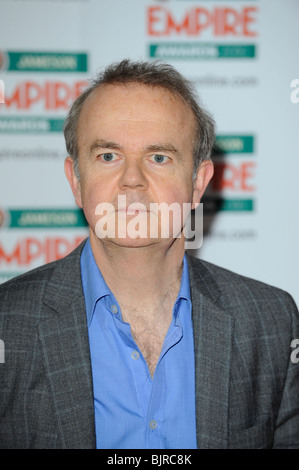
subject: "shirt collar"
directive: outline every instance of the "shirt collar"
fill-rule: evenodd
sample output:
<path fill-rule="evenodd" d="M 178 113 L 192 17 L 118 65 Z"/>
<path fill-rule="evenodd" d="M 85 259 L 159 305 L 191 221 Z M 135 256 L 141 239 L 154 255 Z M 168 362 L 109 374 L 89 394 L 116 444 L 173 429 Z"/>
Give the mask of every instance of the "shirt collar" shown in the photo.
<path fill-rule="evenodd" d="M 183 260 L 183 269 L 182 273 L 180 290 L 178 295 L 178 299 L 183 298 L 191 302 L 191 293 L 189 279 L 189 274 L 188 263 L 186 254 L 185 253 Z"/>
<path fill-rule="evenodd" d="M 88 327 L 92 319 L 96 303 L 100 299 L 106 296 L 114 296 L 107 285 L 96 263 L 91 247 L 89 237 L 83 248 L 81 255 L 81 274 L 87 314 Z M 189 274 L 187 257 L 185 255 L 183 259 L 183 268 L 179 293 L 177 299 L 176 303 L 181 299 L 185 299 L 191 303 L 191 296 L 189 278 Z"/>

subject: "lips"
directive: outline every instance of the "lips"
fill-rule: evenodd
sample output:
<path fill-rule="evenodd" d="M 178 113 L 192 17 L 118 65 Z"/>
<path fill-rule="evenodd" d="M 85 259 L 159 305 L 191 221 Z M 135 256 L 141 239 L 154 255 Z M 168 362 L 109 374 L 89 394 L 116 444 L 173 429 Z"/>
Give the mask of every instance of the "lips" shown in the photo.
<path fill-rule="evenodd" d="M 148 212 L 146 208 L 132 207 L 128 206 L 130 207 L 116 209 L 116 212 L 118 212 L 122 214 L 125 214 L 129 216 L 134 216 L 134 215 L 143 213 L 145 214 Z"/>

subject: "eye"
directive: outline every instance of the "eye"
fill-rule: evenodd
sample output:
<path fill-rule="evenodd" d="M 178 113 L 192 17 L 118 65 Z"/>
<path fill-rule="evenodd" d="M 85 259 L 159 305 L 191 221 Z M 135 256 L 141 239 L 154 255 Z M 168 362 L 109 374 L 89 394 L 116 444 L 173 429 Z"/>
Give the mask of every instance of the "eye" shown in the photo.
<path fill-rule="evenodd" d="M 156 163 L 161 164 L 165 164 L 170 159 L 167 156 L 158 154 L 155 154 L 150 157 L 150 160 L 155 162 Z"/>
<path fill-rule="evenodd" d="M 116 154 L 114 153 L 106 152 L 108 153 L 104 153 L 100 155 L 100 157 L 103 161 L 108 163 L 114 161 L 118 158 Z"/>

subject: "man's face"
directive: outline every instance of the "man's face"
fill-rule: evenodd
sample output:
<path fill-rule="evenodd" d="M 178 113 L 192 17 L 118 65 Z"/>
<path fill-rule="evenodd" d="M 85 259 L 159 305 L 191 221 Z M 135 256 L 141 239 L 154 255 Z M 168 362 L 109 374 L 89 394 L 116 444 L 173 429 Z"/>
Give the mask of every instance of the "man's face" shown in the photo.
<path fill-rule="evenodd" d="M 95 213 L 98 204 L 109 203 L 117 210 L 120 195 L 125 197 L 127 207 L 132 203 L 142 203 L 146 209 L 143 215 L 148 222 L 152 203 L 171 205 L 176 202 L 181 208 L 184 203 L 195 203 L 199 201 L 207 183 L 202 174 L 200 188 L 192 183 L 193 167 L 193 159 L 192 155 L 195 124 L 193 114 L 187 105 L 182 100 L 165 89 L 137 84 L 128 85 L 104 85 L 90 94 L 83 106 L 80 116 L 78 128 L 79 167 L 80 181 L 75 176 L 70 157 L 66 162 L 66 172 L 79 207 L 82 207 L 90 227 L 91 235 L 95 236 L 96 226 L 100 216 Z M 138 246 L 159 242 L 149 238 L 149 230 L 144 240 L 120 239 L 116 236 L 113 242 L 125 246 Z M 128 220 L 139 213 L 124 212 Z M 199 172 L 206 173 L 207 161 Z"/>

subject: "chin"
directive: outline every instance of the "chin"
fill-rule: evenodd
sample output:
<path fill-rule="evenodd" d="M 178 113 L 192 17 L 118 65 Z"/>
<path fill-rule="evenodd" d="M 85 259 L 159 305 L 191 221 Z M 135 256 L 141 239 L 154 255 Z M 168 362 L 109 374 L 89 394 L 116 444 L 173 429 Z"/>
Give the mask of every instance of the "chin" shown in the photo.
<path fill-rule="evenodd" d="M 125 248 L 143 248 L 157 245 L 162 242 L 160 240 L 148 238 L 137 238 L 135 239 L 127 237 L 128 238 L 110 238 L 102 239 L 103 243 L 109 243 Z"/>

